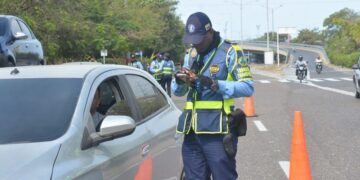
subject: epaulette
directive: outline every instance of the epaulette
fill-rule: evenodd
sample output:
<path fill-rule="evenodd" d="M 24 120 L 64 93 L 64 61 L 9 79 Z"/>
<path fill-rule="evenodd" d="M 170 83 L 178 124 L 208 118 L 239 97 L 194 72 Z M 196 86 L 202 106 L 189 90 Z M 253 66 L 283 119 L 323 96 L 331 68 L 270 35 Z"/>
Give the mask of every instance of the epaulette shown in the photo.
<path fill-rule="evenodd" d="M 232 46 L 230 41 L 225 39 L 223 43 L 223 45 L 219 46 L 222 48 L 220 49 L 227 53 L 229 49 L 230 47 L 231 49 L 231 45 Z"/>

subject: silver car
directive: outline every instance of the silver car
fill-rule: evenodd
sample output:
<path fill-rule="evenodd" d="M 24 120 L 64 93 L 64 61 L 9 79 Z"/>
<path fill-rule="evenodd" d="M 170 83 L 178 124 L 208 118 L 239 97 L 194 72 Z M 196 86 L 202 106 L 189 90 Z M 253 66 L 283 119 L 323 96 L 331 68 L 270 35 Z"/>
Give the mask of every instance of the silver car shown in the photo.
<path fill-rule="evenodd" d="M 39 66 L 9 67 L 0 69 L 0 179 L 34 179 L 38 180 L 47 179 L 124 179 L 180 179 L 182 170 L 181 150 L 182 136 L 175 133 L 176 122 L 180 112 L 152 76 L 144 71 L 127 66 L 113 65 L 99 65 L 93 64 L 81 65 L 71 64 L 69 65 Z"/>

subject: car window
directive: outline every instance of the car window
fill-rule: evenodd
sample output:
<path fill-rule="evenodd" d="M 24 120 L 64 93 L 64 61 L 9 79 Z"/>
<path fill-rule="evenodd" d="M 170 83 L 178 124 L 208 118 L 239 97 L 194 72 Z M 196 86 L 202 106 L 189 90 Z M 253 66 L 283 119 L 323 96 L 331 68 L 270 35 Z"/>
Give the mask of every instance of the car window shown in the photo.
<path fill-rule="evenodd" d="M 7 24 L 7 19 L 5 18 L 0 18 L 0 36 L 4 36 L 6 32 Z"/>
<path fill-rule="evenodd" d="M 139 106 L 141 112 L 142 118 L 146 119 L 145 118 L 153 114 L 168 104 L 165 96 L 161 93 L 159 89 L 150 82 L 144 78 L 139 76 L 133 75 L 127 75 L 126 78 L 128 80 L 131 89 L 134 94 L 136 101 Z"/>
<path fill-rule="evenodd" d="M 19 24 L 18 25 L 18 21 L 13 19 L 11 22 L 11 30 L 13 34 L 16 34 L 18 32 L 22 32 L 22 31 Z"/>
<path fill-rule="evenodd" d="M 0 80 L 0 120 L 1 124 L 0 129 L 0 144 L 27 142 L 37 142 L 50 141 L 58 138 L 64 134 L 70 125 L 71 121 L 81 89 L 82 83 L 82 79 L 62 78 L 37 78 L 33 79 L 4 79 Z"/>
<path fill-rule="evenodd" d="M 20 25 L 22 30 L 28 37 L 28 39 L 33 38 L 34 38 L 32 35 L 32 34 L 28 27 L 24 22 L 20 21 L 18 21 Z"/>
<path fill-rule="evenodd" d="M 102 119 L 109 115 L 122 115 L 129 116 L 133 118 L 134 118 L 131 112 L 130 108 L 119 87 L 116 78 L 114 77 L 115 78 L 110 78 L 101 83 L 97 89 L 99 92 L 100 103 L 98 104 L 96 108 L 96 112 L 100 114 L 95 115 L 94 116 L 95 112 L 91 112 L 92 116 L 93 116 L 94 124 L 97 130 L 99 130 L 99 129 Z M 96 94 L 95 93 L 92 103 L 92 106 L 96 98 Z"/>

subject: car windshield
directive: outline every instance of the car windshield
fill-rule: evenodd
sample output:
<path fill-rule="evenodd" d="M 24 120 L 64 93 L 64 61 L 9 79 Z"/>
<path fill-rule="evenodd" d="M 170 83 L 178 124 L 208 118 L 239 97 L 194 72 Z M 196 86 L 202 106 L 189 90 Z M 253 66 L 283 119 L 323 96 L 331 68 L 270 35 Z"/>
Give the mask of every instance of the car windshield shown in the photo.
<path fill-rule="evenodd" d="M 0 144 L 49 141 L 53 140 L 63 135 L 68 128 L 72 118 L 82 85 L 82 79 L 74 79 L 70 78 L 58 79 L 51 78 L 47 79 L 38 79 L 0 79 L 0 135 Z"/>
<path fill-rule="evenodd" d="M 6 25 L 7 21 L 6 18 L 0 18 L 0 36 L 4 36 L 6 29 L 7 26 Z"/>

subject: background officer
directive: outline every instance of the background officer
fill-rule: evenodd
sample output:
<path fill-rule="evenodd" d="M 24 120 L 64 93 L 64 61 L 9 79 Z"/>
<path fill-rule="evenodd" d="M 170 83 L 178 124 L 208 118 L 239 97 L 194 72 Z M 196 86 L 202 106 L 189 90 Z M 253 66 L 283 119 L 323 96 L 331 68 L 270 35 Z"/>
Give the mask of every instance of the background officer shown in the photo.
<path fill-rule="evenodd" d="M 162 77 L 161 84 L 164 89 L 168 94 L 171 98 L 171 83 L 173 74 L 175 71 L 175 66 L 174 62 L 170 59 L 170 54 L 168 53 L 164 53 L 162 63 L 161 61 L 160 68 L 162 73 Z"/>
<path fill-rule="evenodd" d="M 128 64 L 129 66 L 136 67 L 136 68 L 144 70 L 144 68 L 141 62 L 137 59 L 135 54 L 133 53 L 132 52 L 130 56 L 131 60 Z"/>
<path fill-rule="evenodd" d="M 160 67 L 162 56 L 160 53 L 158 53 L 151 63 L 150 66 L 149 70 L 150 72 L 158 82 L 160 85 L 161 83 L 162 78 L 162 74 L 160 68 Z"/>
<path fill-rule="evenodd" d="M 225 136 L 232 131 L 227 123 L 227 117 L 234 109 L 234 98 L 253 95 L 253 81 L 250 79 L 242 79 L 240 71 L 241 67 L 239 59 L 244 57 L 238 57 L 231 43 L 223 40 L 220 36 L 219 32 L 213 30 L 211 22 L 207 15 L 201 12 L 197 12 L 189 16 L 186 24 L 185 35 L 183 38 L 183 43 L 190 44 L 196 49 L 197 53 L 195 60 L 190 66 L 190 69 L 183 68 L 175 74 L 175 79 L 171 85 L 175 96 L 182 96 L 188 93 L 184 110 L 179 119 L 176 132 L 185 134 L 182 149 L 182 153 L 186 178 L 189 179 L 209 179 L 211 175 L 213 180 L 233 180 L 237 179 L 236 164 L 235 155 L 231 156 L 226 153 L 223 141 Z M 237 148 L 237 138 L 232 138 L 233 147 Z"/>

